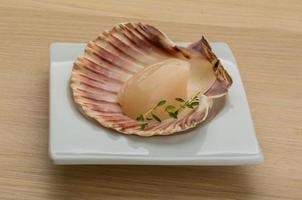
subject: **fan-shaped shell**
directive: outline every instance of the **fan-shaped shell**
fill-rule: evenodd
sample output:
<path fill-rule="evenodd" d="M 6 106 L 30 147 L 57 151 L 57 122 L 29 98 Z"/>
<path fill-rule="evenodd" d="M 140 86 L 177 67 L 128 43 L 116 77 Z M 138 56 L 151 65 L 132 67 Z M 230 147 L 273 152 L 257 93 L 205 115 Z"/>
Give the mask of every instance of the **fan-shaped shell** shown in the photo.
<path fill-rule="evenodd" d="M 215 106 L 215 101 L 224 97 L 232 83 L 231 78 L 212 51 L 210 46 L 203 36 L 198 42 L 193 43 L 187 48 L 180 47 L 176 45 L 163 33 L 154 27 L 143 23 L 124 23 L 116 26 L 110 31 L 105 31 L 96 39 L 87 44 L 84 55 L 78 58 L 74 63 L 71 80 L 71 87 L 74 100 L 80 110 L 85 116 L 98 122 L 105 127 L 110 128 L 122 133 L 129 134 L 134 134 L 142 136 L 163 135 L 167 135 L 192 128 L 203 122 L 217 110 Z M 123 86 L 133 75 L 137 73 L 145 67 L 155 63 L 163 57 L 174 57 L 184 59 L 190 59 L 192 54 L 200 54 L 208 60 L 212 65 L 212 69 L 216 79 L 203 94 L 204 102 L 199 107 L 184 114 L 177 119 L 167 119 L 159 123 L 152 121 L 146 129 L 141 130 L 140 123 L 124 114 L 118 101 L 118 96 L 119 92 Z"/>

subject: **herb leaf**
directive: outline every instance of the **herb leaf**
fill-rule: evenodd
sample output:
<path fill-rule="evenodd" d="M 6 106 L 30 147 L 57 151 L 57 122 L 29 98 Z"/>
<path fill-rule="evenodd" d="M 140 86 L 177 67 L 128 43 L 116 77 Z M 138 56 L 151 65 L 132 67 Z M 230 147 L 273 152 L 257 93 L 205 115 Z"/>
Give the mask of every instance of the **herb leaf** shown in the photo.
<path fill-rule="evenodd" d="M 164 105 L 166 102 L 166 100 L 162 100 L 160 101 L 159 101 L 156 107 L 158 107 Z"/>
<path fill-rule="evenodd" d="M 144 116 L 145 115 L 140 114 L 142 115 L 140 115 L 135 119 L 138 121 L 145 121 Z"/>
<path fill-rule="evenodd" d="M 200 91 L 199 90 L 194 96 L 187 100 L 177 97 L 174 99 L 179 102 L 180 102 L 177 106 L 171 105 L 166 105 L 164 111 L 168 113 L 170 117 L 176 119 L 178 118 L 178 114 L 184 109 L 188 108 L 193 109 L 197 106 L 199 105 L 199 97 Z M 143 130 L 148 126 L 148 122 L 145 121 L 149 120 L 147 121 L 155 120 L 159 122 L 161 122 L 161 119 L 155 114 L 154 113 L 158 107 L 165 105 L 168 102 L 165 100 L 160 100 L 156 105 L 143 114 L 141 114 L 138 116 L 137 116 L 136 120 L 144 123 L 140 124 L 141 129 Z"/>
<path fill-rule="evenodd" d="M 192 102 L 190 105 L 194 106 L 192 107 L 199 105 L 199 102 Z"/>
<path fill-rule="evenodd" d="M 191 109 L 195 108 L 190 104 L 186 104 L 185 106 Z"/>
<path fill-rule="evenodd" d="M 157 121 L 160 122 L 161 122 L 161 119 L 153 113 L 151 113 L 153 118 Z"/>
<path fill-rule="evenodd" d="M 175 98 L 175 100 L 181 102 L 185 102 L 185 100 L 181 98 L 177 97 L 179 98 Z"/>
<path fill-rule="evenodd" d="M 175 109 L 175 106 L 171 105 L 167 105 L 169 106 L 166 106 L 165 111 L 171 112 L 172 111 Z"/>
<path fill-rule="evenodd" d="M 147 127 L 148 123 L 144 123 L 140 125 L 141 130 L 143 130 Z"/>
<path fill-rule="evenodd" d="M 170 117 L 173 117 L 171 118 L 177 119 L 178 111 L 174 112 L 168 112 Z"/>

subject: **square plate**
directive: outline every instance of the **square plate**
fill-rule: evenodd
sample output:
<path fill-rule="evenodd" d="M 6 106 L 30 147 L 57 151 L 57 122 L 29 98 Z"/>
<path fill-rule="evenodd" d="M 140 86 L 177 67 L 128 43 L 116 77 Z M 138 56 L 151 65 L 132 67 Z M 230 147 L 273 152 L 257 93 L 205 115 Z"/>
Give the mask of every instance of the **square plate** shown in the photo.
<path fill-rule="evenodd" d="M 159 136 L 147 138 L 136 136 L 123 135 L 101 127 L 93 123 L 82 116 L 75 106 L 72 100 L 69 85 L 69 81 L 74 60 L 78 56 L 82 54 L 85 44 L 69 43 L 53 43 L 50 47 L 50 124 L 49 155 L 55 164 L 136 164 L 159 165 L 234 165 L 257 164 L 263 161 L 262 154 L 257 141 L 247 100 L 236 62 L 230 49 L 226 43 L 211 43 L 212 48 L 232 77 L 234 82 L 230 90 L 224 107 L 220 112 L 210 123 L 186 133 L 169 136 Z M 178 44 L 184 46 L 188 45 L 188 43 L 183 42 Z"/>

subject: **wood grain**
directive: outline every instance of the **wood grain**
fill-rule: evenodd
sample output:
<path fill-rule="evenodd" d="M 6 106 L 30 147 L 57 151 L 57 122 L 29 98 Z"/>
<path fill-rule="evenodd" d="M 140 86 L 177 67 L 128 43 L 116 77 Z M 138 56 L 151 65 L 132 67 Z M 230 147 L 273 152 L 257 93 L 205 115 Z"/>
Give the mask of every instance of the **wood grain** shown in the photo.
<path fill-rule="evenodd" d="M 6 200 L 15 199 L 178 199 L 230 199 L 255 200 L 302 199 L 302 193 L 302 36 L 302 3 L 297 0 L 283 1 L 279 0 L 255 1 L 224 1 L 220 0 L 210 1 L 165 1 L 161 0 L 145 1 L 134 0 L 124 1 L 50 1 L 14 0 L 8 1 L 0 0 L 0 129 L 0 199 Z M 48 80 L 49 70 L 48 45 L 53 42 L 88 42 L 104 29 L 109 29 L 112 25 L 127 21 L 142 21 L 157 26 L 175 41 L 193 41 L 199 39 L 203 33 L 212 41 L 228 41 L 237 59 L 245 86 L 258 137 L 265 156 L 265 163 L 258 166 L 234 167 L 184 167 L 162 166 L 54 166 L 48 159 Z"/>

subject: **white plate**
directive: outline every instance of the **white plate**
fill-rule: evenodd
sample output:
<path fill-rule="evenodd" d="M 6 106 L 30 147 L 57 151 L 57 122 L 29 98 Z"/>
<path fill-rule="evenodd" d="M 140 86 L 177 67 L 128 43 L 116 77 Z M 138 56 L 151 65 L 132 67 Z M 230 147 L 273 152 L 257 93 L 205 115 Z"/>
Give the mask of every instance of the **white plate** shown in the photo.
<path fill-rule="evenodd" d="M 69 83 L 73 62 L 77 56 L 83 54 L 84 44 L 68 43 L 53 43 L 50 47 L 50 126 L 49 155 L 55 164 L 137 164 L 160 165 L 234 165 L 257 164 L 263 161 L 262 154 L 257 141 L 254 128 L 245 93 L 236 62 L 228 45 L 224 43 L 212 43 L 213 50 L 220 59 L 233 78 L 234 83 L 230 90 L 226 104 L 223 109 L 211 122 L 206 125 L 184 134 L 178 134 L 170 136 L 160 136 L 148 138 L 144 138 L 136 136 L 129 136 L 117 133 L 113 131 L 105 129 L 95 124 L 83 117 L 73 104 L 70 93 Z M 185 45 L 189 43 L 178 43 L 181 45 Z"/>

